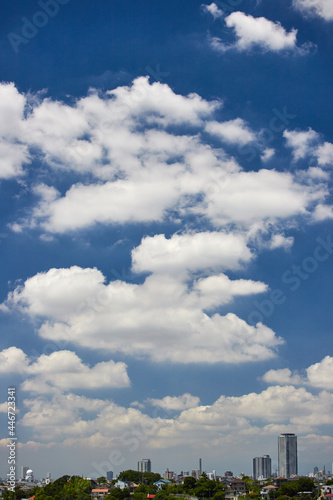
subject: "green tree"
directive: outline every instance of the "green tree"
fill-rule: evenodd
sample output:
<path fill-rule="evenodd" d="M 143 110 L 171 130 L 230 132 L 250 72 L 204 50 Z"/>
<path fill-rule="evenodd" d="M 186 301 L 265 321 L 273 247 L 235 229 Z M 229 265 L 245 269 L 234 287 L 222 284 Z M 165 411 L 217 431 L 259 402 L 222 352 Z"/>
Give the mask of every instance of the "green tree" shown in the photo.
<path fill-rule="evenodd" d="M 141 482 L 143 474 L 141 472 L 130 469 L 124 471 L 119 474 L 118 479 L 122 481 L 128 481 L 133 482 L 137 484 L 140 482 Z"/>
<path fill-rule="evenodd" d="M 220 490 L 221 491 L 218 491 L 214 494 L 213 499 L 214 500 L 225 500 L 225 492 Z"/>
<path fill-rule="evenodd" d="M 315 484 L 313 480 L 309 478 L 305 477 L 301 477 L 298 481 L 298 490 L 299 492 L 310 491 L 312 492 L 315 488 Z"/>
<path fill-rule="evenodd" d="M 297 495 L 298 491 L 298 481 L 288 481 L 283 483 L 282 483 L 278 491 L 278 496 L 284 496 L 293 497 Z"/>
<path fill-rule="evenodd" d="M 147 498 L 147 494 L 143 492 L 137 492 L 137 491 L 133 494 L 132 499 L 135 500 L 145 500 Z"/>
<path fill-rule="evenodd" d="M 158 473 L 149 472 L 145 472 L 143 475 L 142 482 L 145 484 L 152 485 L 161 478 L 161 475 Z"/>
<path fill-rule="evenodd" d="M 114 488 L 116 489 L 112 489 L 109 494 L 104 498 L 114 500 L 116 499 L 119 500 L 129 499 L 130 497 L 130 492 L 129 488 L 125 488 L 122 490 L 119 488 Z"/>
<path fill-rule="evenodd" d="M 184 490 L 187 491 L 193 490 L 196 484 L 197 480 L 193 477 L 189 476 L 184 478 Z"/>

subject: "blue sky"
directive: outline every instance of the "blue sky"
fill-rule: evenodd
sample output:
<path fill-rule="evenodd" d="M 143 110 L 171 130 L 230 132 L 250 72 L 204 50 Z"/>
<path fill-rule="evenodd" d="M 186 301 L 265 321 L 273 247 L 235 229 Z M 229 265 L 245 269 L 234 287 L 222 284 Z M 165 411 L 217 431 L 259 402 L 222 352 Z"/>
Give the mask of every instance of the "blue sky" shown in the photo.
<path fill-rule="evenodd" d="M 1 475 L 7 474 L 7 386 L 16 385 L 18 396 L 17 432 L 19 443 L 18 465 L 28 465 L 42 478 L 50 469 L 54 477 L 67 473 L 98 476 L 107 470 L 133 469 L 142 457 L 151 457 L 154 471 L 193 469 L 201 456 L 206 470 L 251 472 L 252 457 L 269 453 L 276 468 L 278 435 L 284 431 L 298 434 L 300 473 L 305 474 L 332 461 L 333 363 L 331 333 L 331 286 L 333 274 L 331 169 L 333 162 L 332 96 L 332 4 L 327 0 L 227 0 L 215 3 L 100 0 L 95 6 L 86 0 L 3 1 L 1 21 L 0 150 L 0 256 L 3 263 L 0 284 L 1 351 L 0 355 L 2 448 Z"/>

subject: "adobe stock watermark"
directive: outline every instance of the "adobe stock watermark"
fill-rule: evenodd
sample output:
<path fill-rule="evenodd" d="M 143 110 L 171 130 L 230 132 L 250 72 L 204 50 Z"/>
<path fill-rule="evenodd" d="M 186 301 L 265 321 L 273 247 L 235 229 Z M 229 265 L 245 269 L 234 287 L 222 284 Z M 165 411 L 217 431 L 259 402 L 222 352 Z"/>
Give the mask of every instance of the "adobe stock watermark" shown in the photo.
<path fill-rule="evenodd" d="M 289 269 L 284 272 L 281 277 L 281 280 L 284 285 L 288 285 L 287 291 L 294 292 L 298 290 L 303 282 L 309 279 L 311 275 L 319 268 L 320 264 L 328 260 L 333 254 L 333 242 L 330 234 L 325 241 L 323 238 L 319 237 L 316 240 L 318 244 L 314 249 L 312 255 L 305 257 L 299 265 L 295 264 Z M 287 299 L 286 291 L 279 288 L 271 291 L 268 299 L 253 302 L 255 308 L 249 315 L 247 320 L 250 325 L 254 325 L 272 316 L 275 311 L 276 307 L 285 303 Z"/>
<path fill-rule="evenodd" d="M 68 4 L 71 0 L 38 0 L 38 4 L 41 10 L 36 11 L 30 19 L 25 16 L 21 18 L 23 24 L 22 25 L 20 33 L 10 32 L 7 37 L 15 53 L 18 54 L 21 44 L 26 45 L 38 34 L 40 29 L 44 28 L 48 24 L 50 19 L 55 17 L 58 13 L 61 6 Z"/>

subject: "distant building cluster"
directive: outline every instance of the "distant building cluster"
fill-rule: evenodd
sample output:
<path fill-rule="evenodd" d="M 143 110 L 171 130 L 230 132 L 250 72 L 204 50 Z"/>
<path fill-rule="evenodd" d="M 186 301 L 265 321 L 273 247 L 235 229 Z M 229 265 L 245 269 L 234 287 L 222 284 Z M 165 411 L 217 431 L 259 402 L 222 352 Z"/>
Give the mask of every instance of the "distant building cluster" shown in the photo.
<path fill-rule="evenodd" d="M 297 436 L 292 433 L 283 433 L 278 438 L 278 470 L 273 473 L 271 457 L 267 454 L 260 457 L 254 457 L 252 462 L 253 468 L 252 478 L 262 486 L 261 495 L 262 500 L 270 498 L 269 494 L 271 489 L 278 489 L 283 482 L 298 478 L 298 465 Z M 247 494 L 247 482 L 242 480 L 245 474 L 241 473 L 236 478 L 231 470 L 226 470 L 223 476 L 217 475 L 215 469 L 211 472 L 203 471 L 202 460 L 200 457 L 198 461 L 199 468 L 178 473 L 167 468 L 160 479 L 154 483 L 158 490 L 172 484 L 182 484 L 187 477 L 198 479 L 204 474 L 209 480 L 217 480 L 225 483 L 227 487 L 225 494 L 225 500 L 238 500 L 241 495 Z M 113 487 L 122 489 L 129 488 L 132 494 L 139 485 L 128 481 L 114 480 L 114 471 L 106 471 L 105 476 L 106 483 L 100 486 L 92 478 L 92 498 L 101 498 Z M 47 472 L 46 479 L 36 480 L 32 468 L 25 466 L 21 466 L 21 479 L 16 482 L 23 490 L 29 492 L 33 487 L 46 485 L 52 482 L 51 473 Z M 322 470 L 315 466 L 313 472 L 309 473 L 309 477 L 322 482 L 322 500 L 333 500 L 333 486 L 325 485 L 326 479 L 331 478 L 332 474 L 324 466 Z M 143 474 L 152 472 L 152 464 L 150 458 L 143 458 L 137 462 L 137 471 Z M 7 487 L 0 485 L 0 497 Z M 270 478 L 269 484 L 264 482 Z"/>

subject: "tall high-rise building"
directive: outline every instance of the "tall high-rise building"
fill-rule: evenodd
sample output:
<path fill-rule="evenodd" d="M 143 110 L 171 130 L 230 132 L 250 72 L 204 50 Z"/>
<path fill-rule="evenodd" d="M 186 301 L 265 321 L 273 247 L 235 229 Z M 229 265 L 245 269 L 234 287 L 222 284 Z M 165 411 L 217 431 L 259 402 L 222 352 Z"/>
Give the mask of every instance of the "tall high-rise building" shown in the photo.
<path fill-rule="evenodd" d="M 146 472 L 151 472 L 151 460 L 149 459 L 143 459 L 140 461 L 138 461 L 138 471 L 143 473 Z"/>
<path fill-rule="evenodd" d="M 290 433 L 281 434 L 278 439 L 278 458 L 279 476 L 287 478 L 298 474 L 297 444 L 297 435 Z"/>
<path fill-rule="evenodd" d="M 107 471 L 106 473 L 106 477 L 107 481 L 109 481 L 113 480 L 113 471 Z"/>
<path fill-rule="evenodd" d="M 253 458 L 253 478 L 256 479 L 260 478 L 265 479 L 270 478 L 271 476 L 271 459 L 269 455 L 265 455 L 262 457 L 257 457 Z"/>
<path fill-rule="evenodd" d="M 27 471 L 29 470 L 29 467 L 25 466 L 21 466 L 21 479 L 25 480 Z"/>

